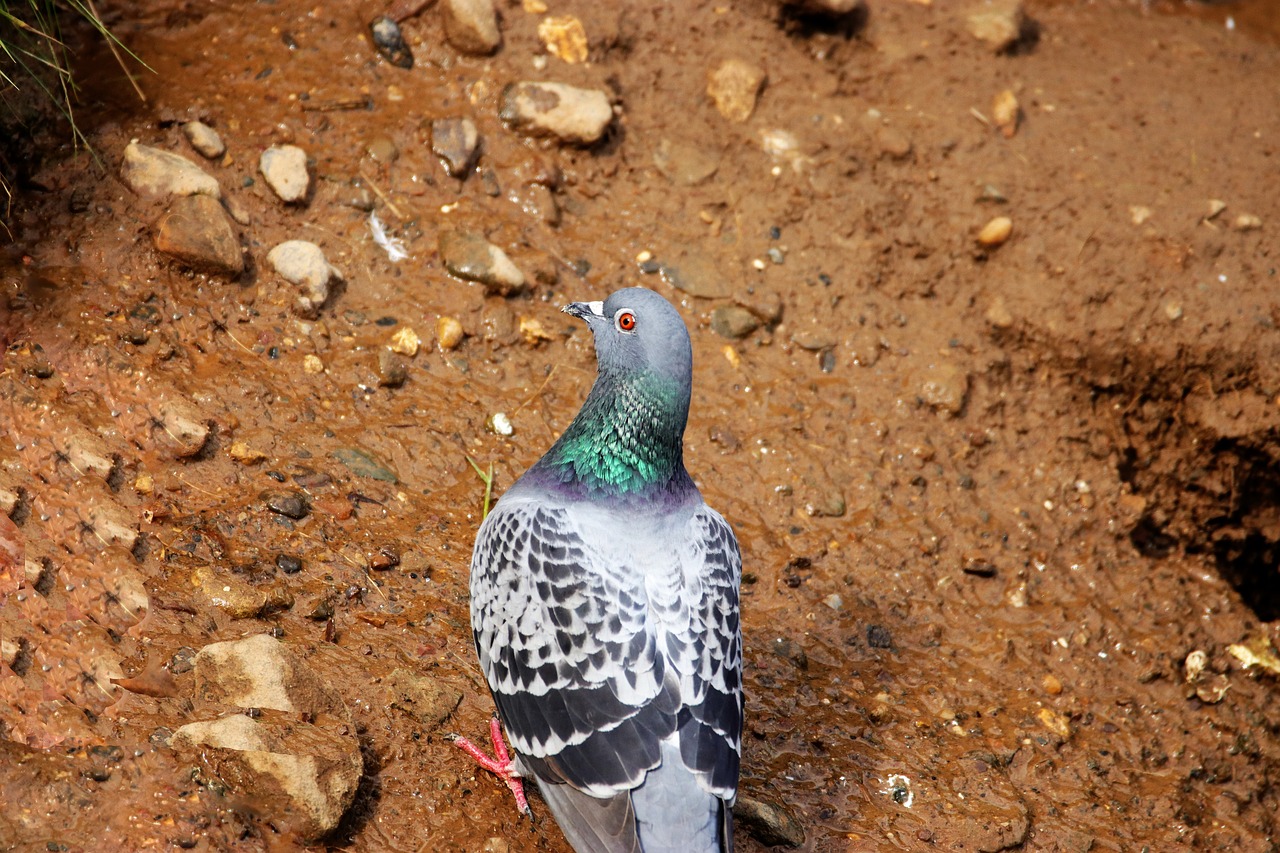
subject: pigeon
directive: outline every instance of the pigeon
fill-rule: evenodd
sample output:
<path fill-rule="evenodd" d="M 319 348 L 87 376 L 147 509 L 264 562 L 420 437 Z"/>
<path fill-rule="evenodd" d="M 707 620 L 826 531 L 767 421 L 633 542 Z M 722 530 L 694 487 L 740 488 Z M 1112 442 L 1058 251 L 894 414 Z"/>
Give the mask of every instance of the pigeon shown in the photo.
<path fill-rule="evenodd" d="M 467 743 L 463 748 L 509 783 L 525 809 L 519 778 L 532 778 L 565 836 L 578 853 L 727 853 L 733 849 L 732 806 L 736 798 L 743 722 L 742 649 L 739 619 L 740 552 L 733 530 L 721 515 L 707 505 L 683 464 L 683 440 L 692 389 L 692 348 L 684 320 L 664 297 L 646 288 L 626 288 L 601 301 L 570 303 L 562 311 L 585 321 L 593 334 L 599 374 L 582 408 L 552 447 L 501 498 L 479 529 L 470 568 L 471 620 L 478 656 L 499 713 L 491 731 L 497 761 Z M 507 754 L 500 735 L 504 727 L 515 755 Z"/>

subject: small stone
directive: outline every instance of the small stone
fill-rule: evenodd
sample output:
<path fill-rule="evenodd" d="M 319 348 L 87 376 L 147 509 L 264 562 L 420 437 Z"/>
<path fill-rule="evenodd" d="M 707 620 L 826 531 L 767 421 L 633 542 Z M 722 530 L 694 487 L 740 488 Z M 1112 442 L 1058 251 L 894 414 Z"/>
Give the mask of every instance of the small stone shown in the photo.
<path fill-rule="evenodd" d="M 797 848 L 805 843 L 805 832 L 799 821 L 783 806 L 739 795 L 733 809 L 734 820 L 766 847 L 778 846 Z"/>
<path fill-rule="evenodd" d="M 513 435 L 514 428 L 508 416 L 502 412 L 497 412 L 488 419 L 486 425 L 490 431 L 497 435 L 507 437 Z"/>
<path fill-rule="evenodd" d="M 519 332 L 525 343 L 532 346 L 536 346 L 540 343 L 553 340 L 553 336 L 546 330 L 538 319 L 530 317 L 521 317 L 519 321 Z"/>
<path fill-rule="evenodd" d="M 501 99 L 500 118 L 515 130 L 534 136 L 550 136 L 568 144 L 589 145 L 599 140 L 613 120 L 614 114 L 608 95 L 600 90 L 579 88 L 560 83 L 524 81 L 508 85 L 502 92 Z"/>
<path fill-rule="evenodd" d="M 1153 212 L 1150 207 L 1139 205 L 1131 205 L 1129 209 L 1131 221 L 1134 225 L 1139 226 L 1143 225 L 1152 216 Z"/>
<path fill-rule="evenodd" d="M 151 474 L 143 473 L 136 476 L 133 486 L 134 490 L 142 495 L 149 495 L 153 493 L 154 489 L 154 479 Z"/>
<path fill-rule="evenodd" d="M 159 251 L 192 268 L 234 277 L 244 271 L 244 258 L 239 242 L 221 206 L 215 198 L 208 195 L 191 195 L 174 199 L 156 225 L 154 244 Z"/>
<path fill-rule="evenodd" d="M 993 51 L 998 53 L 1008 50 L 1021 38 L 1025 17 L 1021 0 L 987 0 L 981 6 L 970 12 L 967 18 L 967 26 L 971 35 L 990 46 Z"/>
<path fill-rule="evenodd" d="M 306 354 L 303 359 L 303 369 L 305 373 L 313 375 L 324 373 L 325 367 L 323 362 L 316 354 Z"/>
<path fill-rule="evenodd" d="M 399 552 L 395 548 L 388 546 L 383 546 L 367 556 L 367 565 L 370 570 L 385 571 L 400 565 L 401 559 Z"/>
<path fill-rule="evenodd" d="M 238 462 L 245 465 L 251 465 L 259 463 L 266 459 L 266 454 L 250 447 L 246 442 L 237 440 L 231 444 L 229 451 L 229 455 Z"/>
<path fill-rule="evenodd" d="M 893 644 L 890 632 L 884 627 L 877 624 L 872 624 L 867 626 L 865 633 L 868 645 L 872 648 L 891 649 Z"/>
<path fill-rule="evenodd" d="M 286 589 L 276 586 L 260 589 L 226 572 L 219 572 L 209 565 L 201 565 L 194 570 L 191 578 L 193 586 L 204 594 L 209 603 L 217 607 L 233 619 L 248 619 L 287 609 L 293 605 L 293 598 Z"/>
<path fill-rule="evenodd" d="M 1069 717 L 1066 716 L 1046 707 L 1039 710 L 1037 714 L 1037 718 L 1043 727 L 1065 740 L 1069 740 L 1072 734 L 1072 729 Z"/>
<path fill-rule="evenodd" d="M 579 19 L 571 15 L 546 17 L 538 26 L 538 35 L 548 53 L 569 64 L 578 64 L 586 61 L 589 54 L 589 43 L 583 25 Z"/>
<path fill-rule="evenodd" d="M 280 554 L 275 557 L 275 564 L 280 571 L 286 574 L 295 574 L 301 571 L 303 564 L 301 559 L 292 555 Z"/>
<path fill-rule="evenodd" d="M 501 43 L 501 33 L 498 26 L 497 11 L 493 0 L 443 0 L 441 7 L 446 37 L 450 44 L 463 53 L 474 55 L 487 55 L 493 53 Z"/>
<path fill-rule="evenodd" d="M 999 329 L 1007 329 L 1013 325 L 1014 319 L 1002 296 L 997 296 L 992 302 L 983 316 L 992 327 Z"/>
<path fill-rule="evenodd" d="M 1063 691 L 1063 686 L 1061 681 L 1054 674 L 1046 674 L 1042 680 L 1042 686 L 1046 693 L 1055 696 L 1060 695 Z"/>
<path fill-rule="evenodd" d="M 1241 214 L 1233 221 L 1233 226 L 1236 230 L 1243 231 L 1259 230 L 1262 226 L 1262 220 L 1258 216 L 1251 214 Z"/>
<path fill-rule="evenodd" d="M 441 351 L 451 351 L 459 345 L 465 335 L 462 325 L 457 319 L 449 316 L 441 316 L 437 322 L 437 340 Z"/>
<path fill-rule="evenodd" d="M 160 429 L 156 434 L 163 435 L 165 443 L 170 444 L 175 458 L 184 458 L 195 455 L 201 451 L 207 442 L 210 432 L 210 426 L 207 418 L 192 404 L 182 399 L 172 399 L 163 403 L 160 408 Z"/>
<path fill-rule="evenodd" d="M 368 451 L 358 448 L 341 448 L 333 451 L 330 455 L 341 463 L 357 476 L 384 482 L 398 482 L 398 476 L 394 470 L 388 465 Z"/>
<path fill-rule="evenodd" d="M 748 62 L 738 59 L 727 59 L 708 74 L 707 92 L 722 116 L 732 122 L 739 123 L 747 121 L 754 111 L 757 98 L 766 81 L 766 74 L 762 69 Z"/>
<path fill-rule="evenodd" d="M 276 272 L 288 281 L 303 288 L 295 302 L 294 308 L 300 316 L 314 319 L 328 298 L 331 280 L 342 280 L 342 273 L 326 261 L 322 248 L 312 243 L 300 240 L 290 240 L 276 246 L 268 253 L 267 260 Z"/>
<path fill-rule="evenodd" d="M 481 853 L 509 853 L 510 849 L 509 841 L 497 836 L 486 839 L 485 843 L 481 849 Z"/>
<path fill-rule="evenodd" d="M 211 127 L 199 121 L 191 121 L 182 125 L 183 132 L 194 149 L 203 156 L 209 159 L 216 159 L 222 157 L 226 150 L 225 145 L 215 130 Z"/>
<path fill-rule="evenodd" d="M 390 64 L 403 69 L 413 68 L 414 58 L 398 24 L 393 18 L 386 16 L 378 16 L 371 21 L 369 27 L 372 40 L 377 50 Z"/>
<path fill-rule="evenodd" d="M 463 697 L 460 692 L 438 679 L 423 675 L 401 668 L 393 671 L 387 679 L 387 689 L 390 707 L 407 713 L 430 730 L 438 729 L 457 708 Z"/>
<path fill-rule="evenodd" d="M 215 199 L 221 198 L 221 189 L 216 179 L 182 156 L 159 149 L 132 142 L 125 148 L 121 170 L 121 180 L 137 194 L 152 196 L 180 196 L 203 195 Z"/>
<path fill-rule="evenodd" d="M 810 351 L 819 352 L 830 349 L 836 345 L 836 339 L 828 331 L 817 328 L 810 328 L 794 331 L 791 336 L 792 342 L 801 348 Z"/>
<path fill-rule="evenodd" d="M 992 219 L 982 228 L 977 237 L 977 242 L 984 247 L 991 248 L 997 247 L 1007 241 L 1012 231 L 1012 220 L 1008 217 L 1000 216 Z"/>
<path fill-rule="evenodd" d="M 678 262 L 662 266 L 661 271 L 665 280 L 673 287 L 691 296 L 702 298 L 720 298 L 730 295 L 732 289 L 723 274 L 721 266 L 714 258 L 697 248 L 689 248 Z"/>
<path fill-rule="evenodd" d="M 654 165 L 663 176 L 676 186 L 689 187 L 698 185 L 712 177 L 719 168 L 720 160 L 719 152 L 710 148 L 662 139 L 653 156 Z"/>
<path fill-rule="evenodd" d="M 295 490 L 273 490 L 262 493 L 261 497 L 267 508 L 273 512 L 291 519 L 298 520 L 306 517 L 310 512 L 310 504 L 305 494 Z"/>
<path fill-rule="evenodd" d="M 392 351 L 388 348 L 380 348 L 378 355 L 378 385 L 382 387 L 399 388 L 408 380 L 408 365 L 404 357 Z"/>
<path fill-rule="evenodd" d="M 967 373 L 959 366 L 951 362 L 941 362 L 927 366 L 920 378 L 919 393 L 924 402 L 936 409 L 956 416 L 963 410 L 969 389 L 969 378 Z"/>
<path fill-rule="evenodd" d="M 420 338 L 413 328 L 406 326 L 401 328 L 391 337 L 390 348 L 393 352 L 410 357 L 416 356 L 421 344 Z"/>
<path fill-rule="evenodd" d="M 1005 138 L 1012 138 L 1016 133 L 1020 117 L 1020 107 L 1016 95 L 1010 90 L 1004 90 L 994 98 L 992 106 L 992 120 Z"/>
<path fill-rule="evenodd" d="M 390 137 L 382 135 L 374 138 L 367 143 L 365 147 L 366 152 L 373 160 L 383 164 L 390 164 L 398 160 L 400 152 L 398 147 Z"/>
<path fill-rule="evenodd" d="M 901 160 L 909 157 L 913 149 L 912 141 L 903 131 L 893 126 L 880 126 L 876 132 L 876 142 L 881 154 L 896 160 Z"/>
<path fill-rule="evenodd" d="M 484 284 L 488 293 L 494 295 L 508 296 L 520 293 L 525 289 L 526 281 L 524 274 L 509 258 L 503 250 L 489 242 L 483 236 L 469 231 L 447 230 L 441 232 L 438 239 L 438 250 L 447 270 L 459 278 Z"/>
<path fill-rule="evenodd" d="M 268 148 L 261 154 L 259 167 L 268 185 L 277 196 L 286 203 L 299 203 L 305 201 L 310 185 L 310 177 L 308 172 L 306 154 L 301 148 L 291 145 L 276 145 Z"/>
<path fill-rule="evenodd" d="M 473 167 L 479 141 L 478 130 L 473 122 L 467 118 L 454 117 L 433 120 L 430 125 L 432 152 L 442 159 L 447 173 L 452 177 L 464 179 Z"/>
<path fill-rule="evenodd" d="M 1226 202 L 1218 199 L 1210 199 L 1208 203 L 1208 210 L 1204 220 L 1208 221 L 1213 219 L 1222 213 L 1227 207 Z"/>
<path fill-rule="evenodd" d="M 1167 319 L 1171 322 L 1177 321 L 1182 317 L 1184 312 L 1183 307 L 1180 301 L 1175 299 L 1169 299 L 1164 302 L 1163 307 L 1163 311 Z"/>
<path fill-rule="evenodd" d="M 760 325 L 760 319 L 748 309 L 735 305 L 725 305 L 717 307 L 712 313 L 711 322 L 713 330 L 723 337 L 733 340 L 741 339 L 757 329 Z"/>
<path fill-rule="evenodd" d="M 864 0 L 782 0 L 782 4 L 803 14 L 835 18 L 847 16 L 862 10 L 864 6 Z"/>
<path fill-rule="evenodd" d="M 823 601 L 831 610 L 840 611 L 843 607 L 843 597 L 836 593 L 832 593 L 824 597 Z"/>

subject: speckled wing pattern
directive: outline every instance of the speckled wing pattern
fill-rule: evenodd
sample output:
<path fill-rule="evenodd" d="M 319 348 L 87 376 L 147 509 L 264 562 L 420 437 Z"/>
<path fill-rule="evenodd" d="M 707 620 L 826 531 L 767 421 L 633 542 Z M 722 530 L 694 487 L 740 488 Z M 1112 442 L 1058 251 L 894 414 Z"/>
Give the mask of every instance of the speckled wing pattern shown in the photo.
<path fill-rule="evenodd" d="M 485 521 L 478 536 L 471 567 L 472 626 L 480 660 L 511 742 L 523 765 L 543 781 L 567 784 L 594 797 L 607 797 L 636 787 L 661 760 L 661 741 L 677 736 L 681 760 L 702 789 L 732 804 L 736 792 L 742 723 L 741 652 L 738 599 L 741 558 L 733 533 L 722 517 L 703 504 L 655 524 L 660 536 L 627 523 L 625 516 L 580 511 L 579 507 L 508 494 Z"/>

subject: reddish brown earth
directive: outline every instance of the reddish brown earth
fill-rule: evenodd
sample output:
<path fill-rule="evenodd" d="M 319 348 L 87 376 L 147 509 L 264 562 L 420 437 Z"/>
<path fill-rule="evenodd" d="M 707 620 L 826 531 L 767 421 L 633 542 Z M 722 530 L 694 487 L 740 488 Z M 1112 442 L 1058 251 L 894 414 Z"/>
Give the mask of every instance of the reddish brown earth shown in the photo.
<path fill-rule="evenodd" d="M 17 200 L 3 257 L 0 496 L 7 495 L 0 567 L 0 848 L 20 850 L 290 850 L 300 844 L 286 817 L 219 777 L 215 759 L 168 746 L 170 732 L 210 713 L 182 662 L 207 643 L 272 631 L 342 693 L 363 752 L 366 774 L 343 824 L 320 846 L 355 851 L 567 850 L 535 796 L 536 821 L 517 818 L 506 791 L 446 742 L 446 731 L 482 737 L 492 706 L 474 659 L 467 621 L 467 564 L 484 492 L 466 457 L 493 468 L 497 494 L 542 452 L 577 410 L 595 370 L 587 333 L 557 308 L 641 282 L 677 301 L 693 333 L 697 379 L 685 457 L 707 498 L 734 523 L 743 547 L 748 703 L 742 793 L 788 808 L 806 831 L 805 851 L 1280 849 L 1280 706 L 1276 673 L 1229 650 L 1280 643 L 1280 277 L 1280 48 L 1249 23 L 1278 20 L 1275 2 L 1176 16 L 1126 3 L 1032 3 L 1030 37 L 1001 55 L 969 35 L 961 3 L 876 0 L 856 26 L 828 28 L 780 18 L 772 3 L 616 4 L 550 1 L 551 13 L 577 15 L 591 40 L 590 63 L 536 66 L 539 15 L 503 2 L 503 47 L 490 59 L 462 58 L 443 41 L 438 9 L 404 21 L 418 62 L 406 72 L 376 56 L 364 27 L 378 6 L 281 2 L 120 4 L 110 22 L 153 71 L 138 75 L 150 101 L 140 106 L 104 51 L 84 57 L 82 120 L 98 155 L 54 151 Z M 250 265 L 235 281 L 188 271 L 155 251 L 151 234 L 162 207 L 133 195 L 116 176 L 131 138 L 190 157 L 220 181 Z M 621 110 L 609 138 L 588 150 L 527 141 L 496 118 L 501 86 L 527 77 L 604 88 Z M 484 233 L 536 281 L 529 294 L 502 299 L 443 271 L 436 234 L 458 224 Z M 346 278 L 313 322 L 292 315 L 293 290 L 265 265 L 269 248 L 293 237 L 317 242 Z M 470 116 L 501 194 L 448 177 L 428 146 L 423 119 Z M 705 96 L 706 73 L 730 56 L 756 63 L 769 77 L 750 120 L 728 123 Z M 391 706 L 390 673 L 404 667 L 464 692 L 461 707 L 437 730 Z M 315 189 L 305 206 L 283 206 L 256 173 L 260 151 L 286 141 L 309 152 Z M 405 326 L 424 340 L 401 388 L 378 385 L 379 351 Z M 394 264 L 370 238 L 366 213 L 345 203 L 363 187 L 412 257 Z M 194 117 L 216 127 L 230 153 L 212 164 L 192 152 L 176 123 Z M 739 341 L 718 336 L 711 313 L 736 302 L 772 319 Z M 234 618 L 209 589 L 236 583 L 274 603 L 258 616 Z M 711 177 L 687 187 L 654 167 L 663 143 L 686 164 L 716 164 Z M 1008 88 L 1022 107 L 1016 134 L 1006 138 L 988 123 L 995 95 Z M 298 521 L 268 512 L 264 492 L 300 491 L 312 509 Z M 1007 243 L 984 250 L 974 237 L 998 214 L 1014 223 Z M 438 317 L 457 317 L 468 337 L 447 353 L 435 341 Z M 799 148 L 778 160 L 762 149 L 762 133 L 791 131 Z M 360 476 L 350 450 L 380 459 L 396 482 Z M 500 438 L 485 426 L 496 411 L 509 414 L 515 435 Z M 538 180 L 557 174 L 554 223 Z M 716 294 L 702 299 L 672 288 L 675 275 Z M 642 251 L 668 273 L 644 274 Z M 745 828 L 738 849 L 764 849 Z"/>

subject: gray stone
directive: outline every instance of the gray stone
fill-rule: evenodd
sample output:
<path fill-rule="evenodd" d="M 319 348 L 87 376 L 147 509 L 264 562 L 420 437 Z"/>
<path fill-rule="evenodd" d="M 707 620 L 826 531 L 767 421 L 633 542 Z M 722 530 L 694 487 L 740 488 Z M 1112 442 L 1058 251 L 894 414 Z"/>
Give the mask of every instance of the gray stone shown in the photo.
<path fill-rule="evenodd" d="M 522 292 L 527 284 L 523 273 L 500 248 L 490 243 L 482 236 L 472 231 L 441 231 L 438 240 L 438 249 L 447 270 L 459 278 L 484 284 L 490 294 L 507 296 Z"/>
<path fill-rule="evenodd" d="M 260 170 L 268 185 L 279 198 L 287 203 L 298 203 L 305 200 L 310 186 L 310 178 L 307 168 L 307 155 L 301 148 L 291 145 L 278 145 L 270 147 L 263 152 L 260 158 Z"/>
<path fill-rule="evenodd" d="M 183 132 L 194 149 L 203 156 L 210 159 L 214 159 L 222 157 L 226 150 L 225 145 L 218 134 L 214 129 L 200 121 L 192 121 L 186 123 L 182 126 Z"/>
<path fill-rule="evenodd" d="M 475 55 L 486 55 L 494 52 L 501 43 L 501 33 L 498 26 L 497 11 L 493 0 L 443 0 L 441 7 L 446 37 L 450 44 L 463 53 Z"/>
<path fill-rule="evenodd" d="M 399 388 L 408 380 L 408 364 L 406 359 L 388 348 L 384 347 L 378 351 L 377 382 L 380 387 Z"/>
<path fill-rule="evenodd" d="M 799 821 L 783 806 L 739 795 L 733 808 L 734 819 L 749 833 L 766 846 L 779 846 L 794 848 L 802 846 L 805 841 L 805 832 Z"/>
<path fill-rule="evenodd" d="M 281 489 L 263 492 L 261 497 L 269 510 L 290 519 L 299 520 L 307 516 L 310 512 L 310 504 L 305 494 L 299 490 Z"/>
<path fill-rule="evenodd" d="M 464 178 L 470 172 L 474 162 L 479 142 L 478 130 L 473 122 L 465 118 L 453 117 L 432 120 L 431 125 L 431 143 L 433 152 L 443 160 L 447 172 L 451 177 Z"/>
<path fill-rule="evenodd" d="M 701 298 L 720 298 L 728 296 L 732 290 L 722 274 L 720 265 L 712 258 L 699 249 L 690 248 L 677 263 L 664 265 L 661 269 L 663 277 L 675 288 L 690 295 Z"/>
<path fill-rule="evenodd" d="M 244 258 L 239 242 L 221 206 L 214 197 L 204 194 L 184 196 L 174 199 L 166 212 L 157 223 L 154 238 L 156 249 L 192 268 L 230 276 L 238 276 L 244 270 Z"/>
<path fill-rule="evenodd" d="M 580 88 L 559 83 L 526 81 L 507 85 L 501 96 L 500 118 L 515 130 L 534 136 L 553 137 L 570 144 L 589 145 L 599 140 L 613 120 L 613 109 L 607 94 L 601 90 Z"/>
<path fill-rule="evenodd" d="M 217 199 L 221 197 L 220 187 L 216 179 L 182 156 L 131 141 L 125 150 L 121 170 L 121 180 L 137 194 L 152 196 L 181 196 L 202 195 Z"/>
<path fill-rule="evenodd" d="M 303 288 L 295 303 L 295 309 L 302 317 L 315 318 L 329 295 L 331 281 L 343 279 L 341 272 L 328 263 L 321 248 L 309 241 L 291 240 L 278 245 L 271 250 L 267 257 L 268 262 L 276 272 L 288 281 Z"/>
<path fill-rule="evenodd" d="M 747 309 L 737 305 L 725 305 L 717 307 L 712 313 L 711 322 L 713 330 L 723 337 L 734 340 L 743 338 L 752 332 L 760 326 L 760 320 L 757 316 Z"/>

